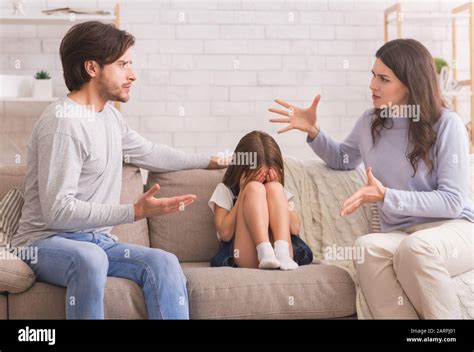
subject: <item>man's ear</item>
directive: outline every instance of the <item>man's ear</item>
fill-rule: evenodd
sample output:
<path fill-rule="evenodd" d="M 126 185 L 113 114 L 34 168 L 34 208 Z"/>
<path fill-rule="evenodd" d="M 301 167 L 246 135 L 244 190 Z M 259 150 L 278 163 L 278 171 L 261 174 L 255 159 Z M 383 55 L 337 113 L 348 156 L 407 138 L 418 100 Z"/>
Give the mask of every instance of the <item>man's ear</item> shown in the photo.
<path fill-rule="evenodd" d="M 88 60 L 84 62 L 84 68 L 88 75 L 93 78 L 97 76 L 99 73 L 100 66 L 93 60 Z"/>

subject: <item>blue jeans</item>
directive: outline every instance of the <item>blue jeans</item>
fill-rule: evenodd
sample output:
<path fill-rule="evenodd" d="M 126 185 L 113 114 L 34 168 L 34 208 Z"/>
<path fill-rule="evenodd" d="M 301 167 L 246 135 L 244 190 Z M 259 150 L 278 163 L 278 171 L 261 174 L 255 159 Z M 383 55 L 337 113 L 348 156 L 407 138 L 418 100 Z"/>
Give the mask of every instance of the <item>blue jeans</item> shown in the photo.
<path fill-rule="evenodd" d="M 31 245 L 38 248 L 38 257 L 36 263 L 27 262 L 34 272 L 38 280 L 67 288 L 66 305 L 66 319 L 104 319 L 104 293 L 107 276 L 125 278 L 133 281 L 143 288 L 148 315 L 150 319 L 189 319 L 188 297 L 186 286 L 186 280 L 176 256 L 163 250 L 125 243 L 118 243 L 101 233 L 83 232 L 74 233 L 59 233 L 47 239 L 36 241 Z"/>

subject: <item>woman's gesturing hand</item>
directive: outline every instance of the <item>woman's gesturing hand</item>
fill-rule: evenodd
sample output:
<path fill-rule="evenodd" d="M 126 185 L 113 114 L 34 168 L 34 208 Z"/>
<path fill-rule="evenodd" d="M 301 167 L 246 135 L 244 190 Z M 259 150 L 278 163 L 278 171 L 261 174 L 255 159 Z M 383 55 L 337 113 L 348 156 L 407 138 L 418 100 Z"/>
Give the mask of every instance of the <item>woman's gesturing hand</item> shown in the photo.
<path fill-rule="evenodd" d="M 317 95 L 314 99 L 310 107 L 306 108 L 300 108 L 292 105 L 280 99 L 276 99 L 275 102 L 289 110 L 270 108 L 268 111 L 288 117 L 282 118 L 276 118 L 270 119 L 270 122 L 279 123 L 288 123 L 288 125 L 277 132 L 282 133 L 293 129 L 297 129 L 307 133 L 312 140 L 317 136 L 319 129 L 316 125 L 317 123 L 317 117 L 316 110 L 320 99 L 320 95 Z"/>
<path fill-rule="evenodd" d="M 371 166 L 367 170 L 367 176 L 368 180 L 366 185 L 362 187 L 358 190 L 350 197 L 344 202 L 340 215 L 343 216 L 349 215 L 356 211 L 360 205 L 367 203 L 378 202 L 383 202 L 385 194 L 385 188 L 380 181 L 373 176 Z"/>

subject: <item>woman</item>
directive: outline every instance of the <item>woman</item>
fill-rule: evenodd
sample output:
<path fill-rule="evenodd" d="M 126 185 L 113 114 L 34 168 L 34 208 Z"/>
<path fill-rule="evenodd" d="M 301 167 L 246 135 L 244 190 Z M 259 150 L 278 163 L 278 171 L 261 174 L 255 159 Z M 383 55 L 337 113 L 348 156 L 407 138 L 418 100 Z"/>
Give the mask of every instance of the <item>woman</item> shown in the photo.
<path fill-rule="evenodd" d="M 466 130 L 459 116 L 445 107 L 439 88 L 432 57 L 423 44 L 411 39 L 397 39 L 387 43 L 378 50 L 372 72 L 373 76 L 370 86 L 374 107 L 364 112 L 347 138 L 341 144 L 335 141 L 318 127 L 316 109 L 320 99 L 319 94 L 309 108 L 301 109 L 280 100 L 275 101 L 289 110 L 270 108 L 271 112 L 287 116 L 269 121 L 289 124 L 279 132 L 297 129 L 307 133 L 307 141 L 313 150 L 329 167 L 340 170 L 351 170 L 363 162 L 367 168 L 368 183 L 343 203 L 340 216 L 351 215 L 361 204 L 376 202 L 380 213 L 381 233 L 373 233 L 357 238 L 355 245 L 365 248 L 364 263 L 355 263 L 359 283 L 374 318 L 422 318 L 427 319 L 462 318 L 455 290 L 450 278 L 474 268 L 474 212 L 469 200 L 469 144 Z"/>

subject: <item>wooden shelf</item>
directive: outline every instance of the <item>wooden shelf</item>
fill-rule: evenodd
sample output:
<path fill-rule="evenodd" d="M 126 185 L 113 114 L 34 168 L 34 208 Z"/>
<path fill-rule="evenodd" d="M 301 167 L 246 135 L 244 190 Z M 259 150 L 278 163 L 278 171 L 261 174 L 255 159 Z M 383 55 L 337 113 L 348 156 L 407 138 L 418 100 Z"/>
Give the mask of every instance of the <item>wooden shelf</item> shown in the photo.
<path fill-rule="evenodd" d="M 56 97 L 45 98 L 37 97 L 0 97 L 0 102 L 51 102 L 55 101 L 60 98 Z"/>
<path fill-rule="evenodd" d="M 443 93 L 443 96 L 452 97 L 468 97 L 472 96 L 472 92 L 466 91 L 462 91 L 464 92 L 457 92 Z"/>
<path fill-rule="evenodd" d="M 0 23 L 23 24 L 60 24 L 77 23 L 96 20 L 97 21 L 114 23 L 116 19 L 116 15 L 90 15 L 74 14 L 73 18 L 70 14 L 54 14 L 50 15 L 42 14 L 38 14 L 36 15 L 15 16 L 13 15 L 0 15 Z"/>
<path fill-rule="evenodd" d="M 461 18 L 469 19 L 469 16 L 464 14 L 460 15 L 441 13 L 427 13 L 429 14 L 423 13 L 408 13 L 400 12 L 401 21 L 406 22 L 412 20 L 444 20 L 448 21 L 454 19 L 452 18 L 463 19 Z M 387 23 L 391 23 L 397 21 L 399 17 L 397 16 L 393 16 L 387 19 Z"/>

